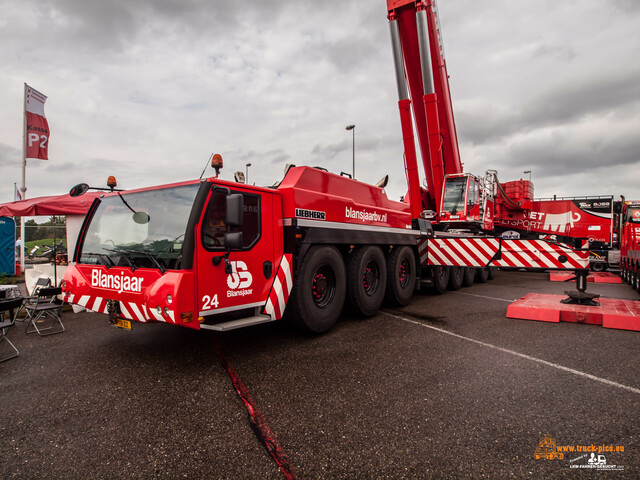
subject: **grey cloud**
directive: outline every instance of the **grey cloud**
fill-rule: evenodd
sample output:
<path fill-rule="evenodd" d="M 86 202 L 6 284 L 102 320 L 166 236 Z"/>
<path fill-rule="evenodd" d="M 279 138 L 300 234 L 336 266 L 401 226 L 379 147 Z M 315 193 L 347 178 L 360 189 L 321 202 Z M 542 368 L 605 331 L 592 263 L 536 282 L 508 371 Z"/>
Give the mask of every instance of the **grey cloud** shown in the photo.
<path fill-rule="evenodd" d="M 323 159 L 331 159 L 340 153 L 346 151 L 351 145 L 351 140 L 342 140 L 342 141 L 334 143 L 322 145 L 320 144 L 316 144 L 311 151 L 311 153 L 315 158 L 319 157 Z"/>
<path fill-rule="evenodd" d="M 576 57 L 576 53 L 573 48 L 568 45 L 562 44 L 551 44 L 545 43 L 540 45 L 532 51 L 532 56 L 535 58 L 541 58 L 550 56 L 558 58 L 562 60 L 569 61 Z"/>
<path fill-rule="evenodd" d="M 585 72 L 580 76 L 564 77 L 524 103 L 519 111 L 509 111 L 504 107 L 481 102 L 456 112 L 456 118 L 459 124 L 459 133 L 463 139 L 478 144 L 487 143 L 520 132 L 527 132 L 537 128 L 552 126 L 575 121 L 590 115 L 602 115 L 624 109 L 640 99 L 640 70 L 629 70 L 625 72 L 614 75 L 597 75 L 593 72 Z"/>
<path fill-rule="evenodd" d="M 576 131 L 569 134 L 557 134 L 549 141 L 530 142 L 500 149 L 496 147 L 491 149 L 493 161 L 513 171 L 520 171 L 531 168 L 538 177 L 545 176 L 567 176 L 582 173 L 588 173 L 604 167 L 610 170 L 620 167 L 617 171 L 636 172 L 640 164 L 640 137 L 632 133 L 616 135 L 610 137 L 588 138 Z M 502 166 L 501 172 L 509 173 Z"/>
<path fill-rule="evenodd" d="M 613 4 L 620 9 L 625 12 L 629 13 L 636 14 L 640 12 L 640 3 L 636 0 L 613 0 Z"/>
<path fill-rule="evenodd" d="M 13 165 L 21 165 L 21 160 L 22 154 L 18 149 L 4 143 L 0 143 L 0 165 L 4 165 L 8 166 Z"/>

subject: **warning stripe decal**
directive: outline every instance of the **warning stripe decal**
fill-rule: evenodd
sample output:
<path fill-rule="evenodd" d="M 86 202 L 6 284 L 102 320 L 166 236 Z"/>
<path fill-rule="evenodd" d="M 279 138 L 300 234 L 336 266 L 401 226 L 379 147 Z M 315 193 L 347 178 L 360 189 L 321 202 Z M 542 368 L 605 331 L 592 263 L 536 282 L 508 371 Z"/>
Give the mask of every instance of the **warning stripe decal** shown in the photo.
<path fill-rule="evenodd" d="M 292 254 L 285 254 L 282 258 L 271 290 L 265 307 L 264 312 L 270 316 L 272 321 L 282 318 L 293 285 L 292 280 Z"/>
<path fill-rule="evenodd" d="M 484 238 L 449 238 L 447 239 L 432 239 L 420 241 L 418 246 L 422 264 L 435 265 L 481 267 L 485 266 L 527 268 L 560 269 L 578 269 L 587 268 L 589 260 L 587 251 L 575 251 L 570 248 L 540 240 L 503 240 Z M 500 248 L 501 258 L 491 261 Z"/>

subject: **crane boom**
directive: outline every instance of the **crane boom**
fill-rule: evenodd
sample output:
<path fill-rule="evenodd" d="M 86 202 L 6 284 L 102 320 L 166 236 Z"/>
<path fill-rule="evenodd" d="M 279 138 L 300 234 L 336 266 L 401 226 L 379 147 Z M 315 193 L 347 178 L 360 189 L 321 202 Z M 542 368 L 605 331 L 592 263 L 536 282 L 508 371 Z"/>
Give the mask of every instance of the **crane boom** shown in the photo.
<path fill-rule="evenodd" d="M 435 0 L 387 0 L 388 16 L 395 60 L 396 78 L 398 85 L 399 105 L 404 142 L 410 202 L 414 214 L 424 209 L 440 210 L 445 175 L 461 173 L 462 169 L 448 81 L 448 77 L 439 27 Z M 419 181 L 411 116 L 406 113 L 410 109 L 413 114 L 427 183 L 426 195 L 421 195 Z"/>

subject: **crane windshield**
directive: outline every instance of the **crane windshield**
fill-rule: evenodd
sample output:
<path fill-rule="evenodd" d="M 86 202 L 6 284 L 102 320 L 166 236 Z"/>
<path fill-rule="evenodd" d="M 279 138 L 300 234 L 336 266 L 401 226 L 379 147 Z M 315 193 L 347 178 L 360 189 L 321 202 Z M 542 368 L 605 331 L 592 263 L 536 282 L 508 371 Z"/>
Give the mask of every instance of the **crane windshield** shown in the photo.
<path fill-rule="evenodd" d="M 198 183 L 162 188 L 139 192 L 118 194 L 102 198 L 100 203 L 92 218 L 83 242 L 79 263 L 112 266 L 122 266 L 156 268 L 162 270 L 180 268 L 183 241 L 190 212 L 199 187 Z"/>
<path fill-rule="evenodd" d="M 467 183 L 467 176 L 459 177 L 447 178 L 445 185 L 442 211 L 451 213 L 452 214 L 457 214 L 463 211 L 465 207 L 465 198 Z"/>

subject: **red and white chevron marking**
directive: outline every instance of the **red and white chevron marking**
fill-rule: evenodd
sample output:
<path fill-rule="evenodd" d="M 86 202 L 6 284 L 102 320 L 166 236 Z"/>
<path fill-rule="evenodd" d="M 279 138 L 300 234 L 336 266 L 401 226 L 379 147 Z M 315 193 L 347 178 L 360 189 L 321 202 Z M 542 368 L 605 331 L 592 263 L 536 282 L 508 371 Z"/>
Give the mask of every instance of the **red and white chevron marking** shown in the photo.
<path fill-rule="evenodd" d="M 292 254 L 284 254 L 280 264 L 264 310 L 266 314 L 270 315 L 272 320 L 276 320 L 282 318 L 293 285 L 292 278 Z"/>
<path fill-rule="evenodd" d="M 435 265 L 481 267 L 489 266 L 502 267 L 556 269 L 580 269 L 587 268 L 589 263 L 588 252 L 584 251 L 575 251 L 570 248 L 540 240 L 502 240 L 501 251 L 501 259 L 491 261 L 500 247 L 500 240 L 495 238 L 452 238 L 448 239 L 431 239 L 423 241 L 418 245 L 422 264 Z M 566 256 L 566 261 L 560 261 Z"/>
<path fill-rule="evenodd" d="M 152 308 L 148 308 L 144 305 L 133 302 L 127 302 L 119 301 L 120 311 L 123 318 L 140 322 L 155 321 L 167 322 L 165 317 Z M 83 295 L 75 299 L 73 294 L 68 294 L 65 300 L 69 303 L 73 303 L 84 307 L 92 311 L 100 313 L 107 314 L 107 299 L 100 297 L 87 295 Z M 175 322 L 175 312 L 169 309 L 168 313 L 171 322 Z"/>

